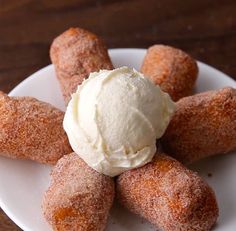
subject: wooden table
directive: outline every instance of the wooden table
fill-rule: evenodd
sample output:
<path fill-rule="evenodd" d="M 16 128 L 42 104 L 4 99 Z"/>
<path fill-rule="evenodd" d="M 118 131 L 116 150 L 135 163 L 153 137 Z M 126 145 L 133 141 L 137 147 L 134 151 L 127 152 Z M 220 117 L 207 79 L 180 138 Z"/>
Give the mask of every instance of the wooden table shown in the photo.
<path fill-rule="evenodd" d="M 102 36 L 105 40 L 109 48 L 128 47 L 142 47 L 146 48 L 151 45 L 157 43 L 168 44 L 183 49 L 197 59 L 207 63 L 217 68 L 236 79 L 236 0 L 202 0 L 194 1 L 172 0 L 131 0 L 127 1 L 121 0 L 44 0 L 39 1 L 29 0 L 0 0 L 0 90 L 8 92 L 29 75 L 41 68 L 50 63 L 48 52 L 50 44 L 55 37 L 68 28 L 74 26 L 79 26 L 92 31 Z M 0 216 L 0 231 L 19 230 L 1 211 Z"/>

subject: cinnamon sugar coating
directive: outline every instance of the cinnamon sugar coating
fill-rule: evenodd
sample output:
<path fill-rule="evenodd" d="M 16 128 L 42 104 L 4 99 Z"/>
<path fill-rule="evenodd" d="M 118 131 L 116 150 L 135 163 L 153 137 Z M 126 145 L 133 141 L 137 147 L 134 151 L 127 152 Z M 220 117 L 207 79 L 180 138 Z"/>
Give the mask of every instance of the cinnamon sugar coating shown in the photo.
<path fill-rule="evenodd" d="M 77 89 L 78 85 L 82 83 L 83 79 L 88 77 L 91 72 L 98 71 L 102 69 L 113 69 L 113 66 L 109 57 L 106 46 L 101 38 L 90 32 L 80 28 L 71 28 L 66 31 L 57 37 L 53 42 L 50 49 L 50 55 L 52 63 L 54 64 L 58 80 L 59 80 L 61 88 L 64 98 L 66 105 L 69 101 L 72 93 L 74 93 Z"/>
<path fill-rule="evenodd" d="M 181 163 L 162 153 L 158 153 L 154 158 L 152 162 L 140 168 L 125 172 L 118 177 L 116 184 L 118 201 L 131 211 L 145 218 L 156 226 L 158 230 L 167 231 L 206 231 L 210 230 L 217 220 L 218 214 L 218 208 L 215 196 L 213 190 L 195 173 L 184 167 Z"/>
<path fill-rule="evenodd" d="M 55 164 L 62 156 L 71 152 L 71 148 L 68 141 L 66 134 L 63 129 L 62 124 L 64 113 L 58 109 L 47 103 L 43 102 L 31 97 L 10 97 L 0 91 L 0 151 L 1 155 L 12 158 L 33 160 L 42 163 L 51 164 Z"/>
<path fill-rule="evenodd" d="M 161 141 L 164 150 L 175 158 L 184 163 L 190 163 L 209 156 L 226 153 L 231 151 L 236 150 L 236 89 L 228 87 L 218 90 L 205 92 L 179 100 L 176 105 L 176 111 Z"/>
<path fill-rule="evenodd" d="M 111 178 L 97 172 L 91 168 L 75 153 L 68 154 L 58 161 L 51 174 L 51 183 L 49 188 L 45 193 L 42 206 L 45 217 L 55 231 L 103 231 L 105 227 L 114 196 L 114 180 Z"/>
<path fill-rule="evenodd" d="M 161 89 L 166 92 L 171 96 L 172 100 L 176 101 L 183 97 L 187 96 L 192 94 L 193 90 L 197 77 L 198 72 L 198 68 L 195 60 L 187 54 L 181 50 L 169 46 L 161 45 L 154 45 L 149 48 L 145 57 L 141 68 L 141 72 L 146 76 L 152 80 L 156 85 L 160 85 Z"/>

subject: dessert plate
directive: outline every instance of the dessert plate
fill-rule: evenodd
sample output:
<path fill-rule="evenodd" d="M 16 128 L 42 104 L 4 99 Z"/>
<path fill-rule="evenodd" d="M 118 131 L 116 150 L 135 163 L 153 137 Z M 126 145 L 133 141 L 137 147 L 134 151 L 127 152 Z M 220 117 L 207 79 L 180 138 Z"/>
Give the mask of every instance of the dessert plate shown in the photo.
<path fill-rule="evenodd" d="M 24 160 L 12 160 L 4 157 L 0 157 L 0 205 L 9 217 L 20 227 L 26 231 L 47 231 L 51 230 L 43 217 L 41 210 L 41 202 L 43 194 L 49 185 L 49 176 L 51 167 Z M 216 193 L 220 209 L 220 216 L 214 231 L 235 231 L 236 223 L 236 182 L 235 178 L 236 174 L 236 153 L 230 154 L 212 157 L 189 167 L 199 172 L 202 177 L 213 187 Z M 58 83 L 56 79 L 53 66 L 49 65 L 35 73 L 26 79 L 11 91 L 9 95 L 14 96 L 32 96 L 36 98 L 50 103 L 65 111 L 63 100 Z M 112 209 L 111 214 L 106 231 L 155 231 L 156 229 L 150 224 L 144 220 L 130 213 L 115 203 Z M 205 64 L 198 62 L 200 71 L 195 91 L 200 92 L 212 89 L 218 89 L 225 86 L 229 86 L 236 87 L 236 82 L 221 72 Z M 141 64 L 146 51 L 145 49 L 112 49 L 108 51 L 115 67 L 123 66 L 125 65 L 139 70 Z"/>

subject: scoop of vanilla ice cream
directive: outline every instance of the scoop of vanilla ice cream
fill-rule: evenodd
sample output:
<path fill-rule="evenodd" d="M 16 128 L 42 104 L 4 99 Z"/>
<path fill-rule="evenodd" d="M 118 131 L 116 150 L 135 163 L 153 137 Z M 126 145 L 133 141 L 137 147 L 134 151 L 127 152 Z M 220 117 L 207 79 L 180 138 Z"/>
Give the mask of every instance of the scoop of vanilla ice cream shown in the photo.
<path fill-rule="evenodd" d="M 150 80 L 146 78 L 140 73 L 127 67 L 122 67 L 112 70 L 102 70 L 98 72 L 91 73 L 88 79 L 84 80 L 78 88 L 77 92 L 73 94 L 66 111 L 63 124 L 73 150 L 91 167 L 99 172 L 112 177 L 117 175 L 127 170 L 139 167 L 151 161 L 156 151 L 156 140 L 162 136 L 167 126 L 174 111 L 175 106 L 168 94 L 164 93 L 159 86 L 155 86 Z"/>

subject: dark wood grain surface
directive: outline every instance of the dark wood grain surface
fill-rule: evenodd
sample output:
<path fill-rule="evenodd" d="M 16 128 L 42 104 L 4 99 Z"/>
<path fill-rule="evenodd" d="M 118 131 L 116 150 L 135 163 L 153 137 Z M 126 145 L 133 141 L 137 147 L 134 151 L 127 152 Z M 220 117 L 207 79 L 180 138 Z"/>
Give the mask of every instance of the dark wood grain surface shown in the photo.
<path fill-rule="evenodd" d="M 0 90 L 8 92 L 29 75 L 41 68 L 50 63 L 48 52 L 50 44 L 53 38 L 68 28 L 74 26 L 78 26 L 92 31 L 102 36 L 105 40 L 109 48 L 130 47 L 137 47 L 146 48 L 151 45 L 157 43 L 167 44 L 178 47 L 188 52 L 197 59 L 207 63 L 217 68 L 236 79 L 236 0 L 201 0 L 195 1 L 173 0 L 72 0 L 43 0 L 39 1 L 29 0 L 0 0 Z M 1 211 L 0 216 L 0 231 L 19 230 Z"/>

